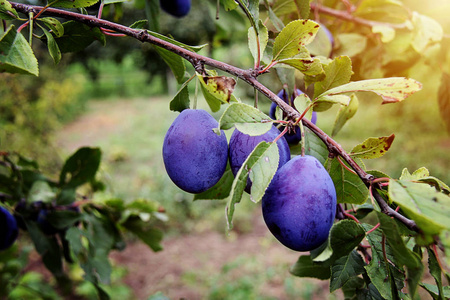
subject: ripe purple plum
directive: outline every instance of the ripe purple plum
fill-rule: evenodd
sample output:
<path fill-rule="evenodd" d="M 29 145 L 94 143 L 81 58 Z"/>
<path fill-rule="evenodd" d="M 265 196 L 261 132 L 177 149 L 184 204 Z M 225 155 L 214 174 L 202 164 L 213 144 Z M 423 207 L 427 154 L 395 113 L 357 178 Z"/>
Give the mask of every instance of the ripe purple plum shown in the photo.
<path fill-rule="evenodd" d="M 18 234 L 18 226 L 16 220 L 12 214 L 4 207 L 0 207 L 0 251 L 8 249 L 14 243 L 17 238 Z"/>
<path fill-rule="evenodd" d="M 273 142 L 280 133 L 278 129 L 274 125 L 269 131 L 262 135 L 256 136 L 251 136 L 243 133 L 236 129 L 233 133 L 230 139 L 229 150 L 229 159 L 232 172 L 235 176 L 244 162 L 257 145 L 262 141 Z M 277 142 L 279 153 L 279 160 L 278 169 L 280 167 L 290 160 L 290 150 L 286 140 L 282 137 Z M 246 192 L 250 193 L 251 183 L 250 178 L 248 178 L 247 184 L 245 190 Z"/>
<path fill-rule="evenodd" d="M 160 5 L 163 10 L 172 16 L 180 18 L 185 16 L 189 13 L 191 6 L 191 0 L 160 0 Z"/>
<path fill-rule="evenodd" d="M 169 128 L 166 134 L 163 145 L 163 158 L 165 167 L 168 174 L 171 179 L 178 187 L 187 192 L 192 193 L 200 193 L 207 190 L 216 184 L 225 172 L 228 158 L 228 149 L 227 140 L 222 130 L 219 136 L 212 130 L 218 127 L 218 123 L 209 113 L 204 110 L 198 109 L 187 109 L 182 111 Z"/>
<path fill-rule="evenodd" d="M 327 240 L 332 225 L 335 217 L 337 201 L 335 188 L 331 178 L 323 166 L 314 156 L 296 156 L 279 169 L 272 180 L 262 200 L 262 209 L 264 221 L 271 232 L 284 246 L 296 251 L 309 251 L 318 247 Z"/>

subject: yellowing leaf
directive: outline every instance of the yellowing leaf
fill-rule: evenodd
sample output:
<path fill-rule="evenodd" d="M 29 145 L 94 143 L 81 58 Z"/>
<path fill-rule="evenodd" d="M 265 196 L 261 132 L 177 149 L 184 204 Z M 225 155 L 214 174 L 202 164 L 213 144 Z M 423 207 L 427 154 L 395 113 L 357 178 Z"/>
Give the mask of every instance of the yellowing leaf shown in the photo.
<path fill-rule="evenodd" d="M 312 42 L 320 26 L 316 22 L 309 20 L 296 20 L 289 23 L 278 35 L 275 39 L 273 50 L 273 60 L 276 61 L 292 57 L 298 54 L 302 48 L 304 46 Z"/>
<path fill-rule="evenodd" d="M 399 102 L 405 99 L 422 88 L 422 84 L 416 80 L 402 77 L 390 77 L 392 78 L 372 79 L 353 82 L 333 88 L 322 93 L 319 97 L 322 97 L 326 95 L 333 95 L 351 92 L 359 92 L 366 91 L 373 92 L 381 96 L 383 100 L 382 104 Z"/>
<path fill-rule="evenodd" d="M 363 143 L 356 146 L 352 149 L 351 153 L 352 157 L 356 157 L 364 159 L 369 159 L 378 158 L 384 155 L 388 151 L 394 140 L 395 136 L 394 134 L 387 137 L 371 138 L 366 139 Z"/>

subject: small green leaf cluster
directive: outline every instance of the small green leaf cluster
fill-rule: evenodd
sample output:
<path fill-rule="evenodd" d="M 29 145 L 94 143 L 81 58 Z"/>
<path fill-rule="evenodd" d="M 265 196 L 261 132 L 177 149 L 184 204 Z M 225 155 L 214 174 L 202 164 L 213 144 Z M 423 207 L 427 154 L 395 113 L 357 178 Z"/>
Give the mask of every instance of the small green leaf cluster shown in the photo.
<path fill-rule="evenodd" d="M 137 199 L 128 203 L 118 198 L 95 200 L 94 193 L 105 188 L 104 182 L 98 180 L 98 172 L 101 160 L 101 151 L 97 148 L 84 147 L 79 149 L 66 160 L 60 171 L 57 179 L 44 175 L 40 170 L 38 163 L 15 153 L 2 152 L 0 163 L 0 200 L 14 215 L 13 219 L 21 230 L 19 237 L 19 246 L 8 249 L 8 253 L 24 256 L 26 262 L 28 256 L 27 245 L 30 240 L 46 267 L 54 276 L 60 289 L 65 293 L 73 294 L 72 284 L 82 283 L 68 274 L 65 264 L 78 264 L 84 272 L 83 278 L 94 285 L 101 299 L 109 297 L 102 286 L 109 283 L 112 269 L 107 255 L 114 250 L 121 250 L 125 248 L 124 231 L 133 234 L 155 251 L 161 251 L 162 232 L 158 227 L 158 223 L 165 219 L 164 210 L 158 203 L 145 199 Z M 10 268 L 5 263 L 0 266 L 0 277 L 8 276 L 16 281 L 21 280 L 22 273 Z M 1 290 L 3 296 L 14 293 L 15 285 L 8 285 Z"/>

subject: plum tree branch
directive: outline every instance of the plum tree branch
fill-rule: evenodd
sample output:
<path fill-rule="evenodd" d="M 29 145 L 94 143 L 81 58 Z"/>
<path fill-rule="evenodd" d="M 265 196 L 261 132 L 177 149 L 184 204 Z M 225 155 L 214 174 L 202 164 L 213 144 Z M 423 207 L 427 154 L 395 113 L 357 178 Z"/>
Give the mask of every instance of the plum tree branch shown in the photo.
<path fill-rule="evenodd" d="M 115 31 L 136 39 L 142 42 L 147 42 L 154 45 L 168 50 L 184 58 L 192 64 L 196 70 L 201 66 L 206 65 L 221 70 L 237 77 L 249 84 L 280 107 L 287 114 L 288 118 L 295 120 L 301 118 L 301 114 L 290 106 L 264 85 L 257 80 L 257 76 L 263 74 L 258 70 L 250 69 L 246 70 L 203 56 L 179 46 L 175 45 L 151 35 L 145 30 L 135 29 L 119 24 L 98 18 L 94 16 L 77 13 L 61 9 L 47 8 L 43 14 L 75 21 L 85 24 L 91 27 L 96 27 Z M 363 170 L 339 144 L 314 124 L 306 118 L 302 118 L 302 123 L 307 127 L 325 143 L 332 157 L 338 155 L 342 157 L 368 187 L 373 186 L 380 188 L 378 184 L 373 182 L 374 177 Z M 415 223 L 392 210 L 378 194 L 377 202 L 381 202 L 380 206 L 382 211 L 401 220 L 406 225 L 413 230 L 417 230 Z M 22 13 L 39 13 L 44 7 L 19 3 L 11 2 L 12 7 Z"/>
<path fill-rule="evenodd" d="M 353 15 L 347 11 L 336 10 L 316 3 L 311 3 L 311 9 L 319 12 L 325 14 L 344 20 L 365 26 L 369 27 L 380 26 L 390 27 L 396 29 L 404 29 L 408 27 L 408 23 L 388 23 L 369 20 L 357 17 Z"/>

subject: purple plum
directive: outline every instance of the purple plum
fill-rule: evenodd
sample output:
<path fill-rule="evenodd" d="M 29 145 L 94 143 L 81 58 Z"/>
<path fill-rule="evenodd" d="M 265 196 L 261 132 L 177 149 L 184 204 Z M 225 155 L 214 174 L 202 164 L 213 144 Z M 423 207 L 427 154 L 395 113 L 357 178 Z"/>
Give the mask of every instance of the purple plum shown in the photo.
<path fill-rule="evenodd" d="M 18 235 L 18 231 L 19 231 L 17 222 L 13 215 L 4 207 L 0 207 L 0 251 L 5 250 L 12 246 L 12 245 L 16 240 Z"/>
<path fill-rule="evenodd" d="M 274 125 L 269 131 L 262 135 L 256 136 L 251 136 L 243 133 L 236 129 L 231 136 L 229 146 L 229 158 L 231 170 L 235 176 L 248 156 L 261 141 L 273 142 L 280 133 L 278 129 Z M 279 168 L 290 160 L 290 150 L 286 141 L 283 136 L 277 142 L 280 157 L 278 167 Z M 245 190 L 249 194 L 251 186 L 251 182 L 249 177 Z"/>
<path fill-rule="evenodd" d="M 208 113 L 204 110 L 196 109 L 187 109 L 182 111 L 169 128 L 166 134 L 163 145 L 163 158 L 165 167 L 168 174 L 171 179 L 178 187 L 187 192 L 192 193 L 200 193 L 207 190 L 216 184 L 225 172 L 228 158 L 228 149 L 227 140 L 222 130 L 219 136 L 212 130 L 218 127 L 218 122 Z"/>
<path fill-rule="evenodd" d="M 296 156 L 279 169 L 272 180 L 262 199 L 262 209 L 264 221 L 271 232 L 284 246 L 296 251 L 309 251 L 318 247 L 326 241 L 335 217 L 337 203 L 336 192 L 332 179 L 321 163 L 314 156 Z"/>
<path fill-rule="evenodd" d="M 172 16 L 180 18 L 185 16 L 189 13 L 191 6 L 191 0 L 160 0 L 160 5 L 163 10 Z"/>

